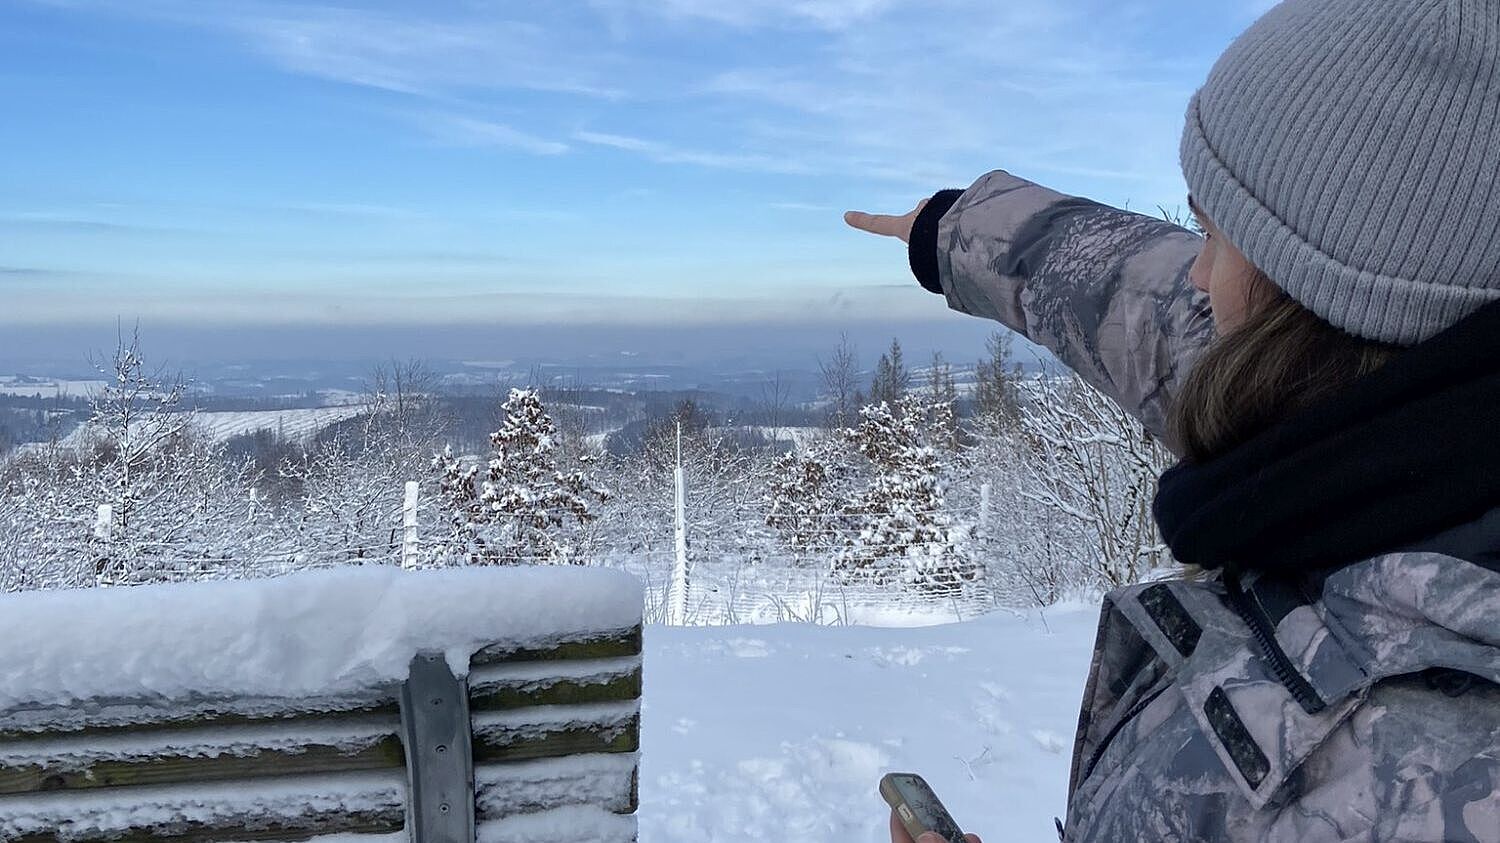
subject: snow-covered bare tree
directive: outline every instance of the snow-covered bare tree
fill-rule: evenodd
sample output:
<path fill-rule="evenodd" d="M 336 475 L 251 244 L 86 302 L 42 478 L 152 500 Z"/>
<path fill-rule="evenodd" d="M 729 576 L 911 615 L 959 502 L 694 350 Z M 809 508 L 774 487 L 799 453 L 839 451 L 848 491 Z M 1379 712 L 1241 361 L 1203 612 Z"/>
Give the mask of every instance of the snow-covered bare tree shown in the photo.
<path fill-rule="evenodd" d="M 745 447 L 726 431 L 733 426 L 731 419 L 719 424 L 694 402 L 684 402 L 673 415 L 655 426 L 646 436 L 640 468 L 644 473 L 640 484 L 666 505 L 660 509 L 670 515 L 673 496 L 673 473 L 679 459 L 677 431 L 679 423 L 682 429 L 680 458 L 686 487 L 685 508 L 690 556 L 695 559 L 707 552 L 721 557 L 746 554 L 758 544 L 747 530 L 758 526 L 763 510 L 760 496 L 762 471 L 765 464 L 757 453 Z"/>
<path fill-rule="evenodd" d="M 315 566 L 350 563 L 395 563 L 401 551 L 404 487 L 408 481 L 425 479 L 424 473 L 412 465 L 413 457 L 395 441 L 362 425 L 357 430 L 340 433 L 299 458 L 281 465 L 281 478 L 302 489 L 302 504 L 294 527 L 306 564 Z"/>
<path fill-rule="evenodd" d="M 827 425 L 836 430 L 852 426 L 855 422 L 859 407 L 864 403 L 864 397 L 859 385 L 859 372 L 857 351 L 847 335 L 842 334 L 838 345 L 829 357 L 818 361 L 821 382 L 822 398 L 826 407 Z"/>
<path fill-rule="evenodd" d="M 383 445 L 409 451 L 413 458 L 430 454 L 444 431 L 448 421 L 434 397 L 440 379 L 426 362 L 418 359 L 377 364 L 372 370 L 365 391 L 365 401 L 369 411 L 363 418 L 365 438 L 385 440 Z"/>
<path fill-rule="evenodd" d="M 146 364 L 137 335 L 127 341 L 122 337 L 112 357 L 98 365 L 105 382 L 93 398 L 87 449 L 61 458 L 76 461 L 66 475 L 75 487 L 68 494 L 96 509 L 95 519 L 85 535 L 75 515 L 67 517 L 67 534 L 79 546 L 88 546 L 97 586 L 238 575 L 251 566 L 268 534 L 257 521 L 252 489 L 257 481 L 247 462 L 227 459 L 220 448 L 198 435 L 193 428 L 194 414 L 181 408 L 187 387 L 180 377 L 168 377 Z"/>
<path fill-rule="evenodd" d="M 593 504 L 610 498 L 585 469 L 563 470 L 556 463 L 556 427 L 535 390 L 513 389 L 503 407 L 502 426 L 491 435 L 492 453 L 484 466 L 462 460 L 447 449 L 434 460 L 442 499 L 451 524 L 450 547 L 473 564 L 504 564 L 522 562 L 570 563 L 578 561 L 565 530 L 568 524 L 583 525 L 594 519 Z"/>
<path fill-rule="evenodd" d="M 300 489 L 302 504 L 295 521 L 296 539 L 306 565 L 357 564 L 396 564 L 402 559 L 405 486 L 417 481 L 423 489 L 418 497 L 419 523 L 430 526 L 437 488 L 428 468 L 449 422 L 434 395 L 438 384 L 435 374 L 420 360 L 378 364 L 369 375 L 363 398 L 365 411 L 323 437 L 298 458 L 282 463 L 277 474 L 286 485 Z M 437 562 L 429 553 L 422 562 Z"/>
<path fill-rule="evenodd" d="M 1078 528 L 1079 545 L 1071 549 L 1099 585 L 1114 587 L 1139 581 L 1167 562 L 1170 556 L 1159 538 L 1150 512 L 1158 477 L 1171 463 L 1171 454 L 1120 406 L 1072 374 L 1035 380 L 1024 397 L 1020 425 L 1026 447 L 1024 459 L 1029 477 L 1022 494 Z"/>
<path fill-rule="evenodd" d="M 96 585 L 96 573 L 89 543 L 91 525 L 97 518 L 97 509 L 81 494 L 80 465 L 75 456 L 65 454 L 55 445 L 8 461 L 0 485 L 0 580 L 0 591 L 90 587 Z"/>

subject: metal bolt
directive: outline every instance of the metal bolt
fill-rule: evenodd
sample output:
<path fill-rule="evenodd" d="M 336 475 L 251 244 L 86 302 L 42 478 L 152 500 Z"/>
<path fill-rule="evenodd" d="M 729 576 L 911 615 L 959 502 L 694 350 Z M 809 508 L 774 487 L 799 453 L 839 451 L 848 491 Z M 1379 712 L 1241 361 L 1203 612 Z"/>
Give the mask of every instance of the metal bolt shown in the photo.
<path fill-rule="evenodd" d="M 446 753 L 447 749 L 446 745 L 436 745 L 436 752 L 440 754 Z"/>
<path fill-rule="evenodd" d="M 445 802 L 440 804 L 439 808 L 440 812 L 444 813 L 448 813 L 450 810 L 450 804 Z"/>
<path fill-rule="evenodd" d="M 443 699 L 440 697 L 436 697 L 431 700 L 431 704 L 435 706 L 439 706 L 443 704 Z"/>

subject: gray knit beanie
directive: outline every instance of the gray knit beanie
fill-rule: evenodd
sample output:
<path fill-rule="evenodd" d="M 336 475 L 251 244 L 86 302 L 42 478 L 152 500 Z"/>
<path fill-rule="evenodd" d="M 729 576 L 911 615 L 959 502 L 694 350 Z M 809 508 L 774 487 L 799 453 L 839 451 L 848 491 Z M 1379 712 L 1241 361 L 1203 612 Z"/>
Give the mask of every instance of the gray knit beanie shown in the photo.
<path fill-rule="evenodd" d="M 1406 345 L 1426 340 L 1500 295 L 1500 0 L 1287 0 L 1260 19 L 1229 48 L 1189 107 L 1181 151 L 1183 171 L 1195 201 L 1236 247 L 1289 295 L 1328 322 L 1358 337 Z"/>

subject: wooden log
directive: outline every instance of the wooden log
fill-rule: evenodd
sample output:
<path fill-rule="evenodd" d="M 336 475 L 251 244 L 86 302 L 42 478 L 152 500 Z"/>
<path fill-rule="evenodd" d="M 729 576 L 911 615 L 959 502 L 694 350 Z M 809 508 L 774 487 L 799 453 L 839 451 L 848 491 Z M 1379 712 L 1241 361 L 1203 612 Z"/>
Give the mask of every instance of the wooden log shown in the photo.
<path fill-rule="evenodd" d="M 66 838 L 69 843 L 250 843 L 254 841 L 306 841 L 319 836 L 333 834 L 393 834 L 403 831 L 405 824 L 405 808 L 392 808 L 378 811 L 324 811 L 308 815 L 294 822 L 265 821 L 259 817 L 249 815 L 216 823 L 190 823 L 175 827 L 173 831 L 144 829 L 133 829 L 125 832 L 106 834 L 71 834 Z M 25 835 L 11 839 L 8 843 L 57 843 L 60 839 L 54 832 Z"/>
<path fill-rule="evenodd" d="M 507 712 L 476 712 L 473 717 L 473 752 L 475 764 L 506 762 L 580 754 L 633 752 L 639 749 L 639 708 L 636 704 L 605 703 L 582 706 L 564 706 Z"/>
<path fill-rule="evenodd" d="M 0 713 L 0 744 L 20 743 L 32 740 L 50 740 L 64 734 L 94 737 L 136 733 L 146 730 L 184 728 L 228 728 L 284 723 L 298 726 L 328 724 L 362 716 L 400 717 L 394 689 L 382 689 L 365 698 L 283 699 L 262 698 L 178 700 L 159 699 L 136 699 L 92 700 L 69 706 L 28 707 Z"/>
<path fill-rule="evenodd" d="M 641 696 L 642 678 L 640 657 L 633 656 L 624 658 L 573 662 L 536 662 L 477 668 L 469 678 L 471 711 L 516 709 L 547 705 L 573 705 L 634 700 Z"/>
<path fill-rule="evenodd" d="M 400 740 L 397 688 L 373 688 L 346 698 L 296 699 L 122 699 L 86 701 L 71 706 L 27 706 L 0 713 L 0 838 L 34 843 L 57 840 L 179 843 L 266 840 L 300 840 L 327 833 L 388 833 L 403 830 L 403 784 L 385 797 L 391 804 L 365 803 L 350 810 L 330 806 L 319 782 L 331 776 L 400 776 L 406 762 Z M 525 813 L 558 805 L 593 804 L 623 815 L 634 811 L 638 802 L 638 773 L 634 756 L 616 761 L 612 757 L 638 751 L 642 630 L 638 628 L 529 648 L 490 647 L 475 656 L 470 690 L 475 771 L 496 770 L 495 781 L 526 782 L 526 763 L 548 758 L 534 770 L 554 777 L 554 796 L 520 787 L 491 792 L 491 805 L 531 793 L 508 810 Z M 133 806 L 165 804 L 184 798 L 197 808 L 165 826 L 126 825 L 95 831 L 67 820 L 100 811 L 133 812 Z M 611 756 L 607 783 L 555 781 L 560 756 Z M 307 804 L 299 816 L 282 816 L 272 807 L 243 804 L 239 794 L 268 786 Z M 6 822 L 43 804 L 54 806 L 57 825 L 6 830 Z M 578 802 L 574 790 L 590 794 L 587 803 Z"/>
<path fill-rule="evenodd" d="M 386 833 L 402 831 L 405 817 L 405 776 L 395 770 L 331 775 L 296 776 L 267 781 L 194 784 L 191 788 L 147 786 L 0 797 L 0 839 L 15 841 L 155 841 L 173 843 L 263 840 L 297 840 L 337 832 Z"/>
<path fill-rule="evenodd" d="M 508 645 L 496 645 L 482 649 L 471 658 L 471 666 L 477 666 L 507 662 L 616 658 L 637 655 L 642 652 L 643 634 L 641 625 L 630 629 L 582 638 L 550 642 L 544 646 L 528 647 L 515 647 Z"/>
<path fill-rule="evenodd" d="M 34 741 L 0 746 L 0 795 L 205 782 L 252 781 L 301 775 L 404 768 L 405 757 L 398 733 L 399 722 L 392 718 L 366 718 L 335 722 L 288 721 L 273 728 L 146 731 L 128 735 L 74 735 L 49 743 Z M 629 703 L 523 709 L 497 714 L 480 713 L 474 728 L 475 764 L 526 760 L 596 752 L 632 752 L 639 748 L 639 726 L 636 706 Z M 529 716 L 531 711 L 543 712 L 541 719 Z"/>
<path fill-rule="evenodd" d="M 629 814 L 635 811 L 633 790 L 638 760 L 636 754 L 609 754 L 580 755 L 542 760 L 475 766 L 477 816 L 482 821 L 570 806 L 591 805 L 617 814 Z"/>
<path fill-rule="evenodd" d="M 32 763 L 8 761 L 0 755 L 0 794 L 9 794 L 181 783 L 223 782 L 318 773 L 334 773 L 403 768 L 406 758 L 394 723 L 387 734 L 360 740 L 332 742 L 313 740 L 300 744 L 263 747 L 247 744 L 214 746 L 209 735 L 204 735 L 205 744 L 197 747 L 164 747 L 155 752 L 117 758 L 77 755 Z"/>

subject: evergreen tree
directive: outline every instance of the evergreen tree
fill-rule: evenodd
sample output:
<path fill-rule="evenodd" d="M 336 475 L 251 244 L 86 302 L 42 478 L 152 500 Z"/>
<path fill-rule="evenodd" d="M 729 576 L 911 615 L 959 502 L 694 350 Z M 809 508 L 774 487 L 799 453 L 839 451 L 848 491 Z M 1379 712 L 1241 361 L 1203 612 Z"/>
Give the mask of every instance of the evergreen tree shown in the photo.
<path fill-rule="evenodd" d="M 771 465 L 766 499 L 769 509 L 765 524 L 775 529 L 782 542 L 794 550 L 815 553 L 827 550 L 837 543 L 849 520 L 843 511 L 843 503 L 848 500 L 847 487 L 848 446 L 841 440 L 826 440 L 818 443 L 805 454 L 792 451 L 778 456 Z"/>
<path fill-rule="evenodd" d="M 501 427 L 490 436 L 493 452 L 484 469 L 455 457 L 449 448 L 434 460 L 442 496 L 451 515 L 451 545 L 465 555 L 470 564 L 502 564 L 532 561 L 554 563 L 573 562 L 574 550 L 562 534 L 569 520 L 580 526 L 594 520 L 591 503 L 609 499 L 609 493 L 596 485 L 585 470 L 562 471 L 557 464 L 557 429 L 535 390 L 512 389 L 504 406 Z"/>
<path fill-rule="evenodd" d="M 940 352 L 933 353 L 929 383 L 929 412 L 932 430 L 931 437 L 933 444 L 950 452 L 957 451 L 959 444 L 959 428 L 957 420 L 957 408 L 958 394 L 952 368 L 945 360 Z"/>
<path fill-rule="evenodd" d="M 1013 335 L 1007 332 L 995 332 L 987 341 L 988 356 L 976 364 L 976 383 L 974 397 L 974 417 L 983 430 L 992 433 L 1010 429 L 1017 424 L 1021 416 L 1020 407 L 1019 384 L 1021 380 L 1021 368 L 1012 360 L 1012 345 Z"/>
<path fill-rule="evenodd" d="M 863 408 L 861 425 L 846 434 L 849 442 L 875 469 L 868 486 L 851 498 L 847 509 L 858 529 L 837 561 L 846 573 L 867 575 L 878 581 L 896 579 L 923 587 L 943 589 L 957 586 L 957 578 L 973 578 L 959 548 L 959 531 L 944 512 L 944 493 L 940 477 L 942 467 L 937 452 L 929 445 L 925 431 L 928 407 L 921 399 L 909 395 L 895 405 L 879 404 Z"/>
<path fill-rule="evenodd" d="M 881 356 L 876 369 L 870 392 L 870 403 L 877 406 L 884 403 L 894 407 L 909 391 L 911 384 L 911 375 L 905 368 L 902 349 L 898 339 L 893 339 L 889 350 Z"/>

